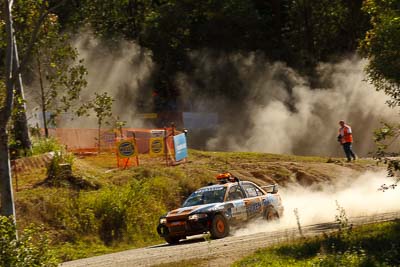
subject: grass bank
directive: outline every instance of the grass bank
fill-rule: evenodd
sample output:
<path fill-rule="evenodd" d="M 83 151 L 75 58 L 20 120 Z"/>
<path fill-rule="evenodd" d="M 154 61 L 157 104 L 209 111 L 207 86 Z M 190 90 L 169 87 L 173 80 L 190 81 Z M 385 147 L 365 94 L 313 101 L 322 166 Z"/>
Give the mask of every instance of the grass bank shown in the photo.
<path fill-rule="evenodd" d="M 253 254 L 233 264 L 234 267 L 245 267 L 268 266 L 274 267 L 287 266 L 360 266 L 400 266 L 400 221 L 389 222 L 367 225 L 354 229 L 341 231 L 331 234 L 309 239 L 305 239 L 260 250 Z"/>
<path fill-rule="evenodd" d="M 93 180 L 100 186 L 97 190 L 77 190 L 66 187 L 48 187 L 40 186 L 18 192 L 16 196 L 17 202 L 17 218 L 21 227 L 28 223 L 43 224 L 46 230 L 50 232 L 54 245 L 57 249 L 59 258 L 64 261 L 153 244 L 162 242 L 156 232 L 159 217 L 169 209 L 179 206 L 182 199 L 197 188 L 207 183 L 213 176 L 200 171 L 196 175 L 188 177 L 186 173 L 179 169 L 155 167 L 151 169 L 143 167 L 133 169 L 106 173 L 96 176 L 88 176 L 84 179 Z M 82 174 L 82 169 L 75 172 Z"/>

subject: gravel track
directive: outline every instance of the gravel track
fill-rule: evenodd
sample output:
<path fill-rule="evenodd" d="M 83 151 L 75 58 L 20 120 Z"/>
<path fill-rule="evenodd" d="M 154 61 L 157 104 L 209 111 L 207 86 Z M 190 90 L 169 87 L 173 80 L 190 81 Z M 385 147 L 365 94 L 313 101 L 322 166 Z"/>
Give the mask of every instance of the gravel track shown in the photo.
<path fill-rule="evenodd" d="M 301 237 L 297 228 L 288 228 L 283 230 L 257 233 L 244 236 L 231 236 L 223 239 L 208 241 L 204 241 L 203 236 L 197 236 L 183 241 L 178 245 L 171 246 L 166 244 L 131 250 L 99 256 L 62 263 L 60 266 L 64 267 L 99 266 L 115 267 L 152 266 L 162 264 L 171 264 L 185 260 L 202 260 L 202 264 L 206 266 L 228 266 L 233 262 L 258 249 L 282 242 L 291 240 Z M 364 224 L 394 220 L 400 218 L 400 210 L 399 212 L 383 213 L 370 216 L 353 217 L 349 219 L 349 223 L 355 226 Z M 326 222 L 302 227 L 302 232 L 304 236 L 313 236 L 333 231 L 338 228 L 338 224 L 333 222 Z"/>

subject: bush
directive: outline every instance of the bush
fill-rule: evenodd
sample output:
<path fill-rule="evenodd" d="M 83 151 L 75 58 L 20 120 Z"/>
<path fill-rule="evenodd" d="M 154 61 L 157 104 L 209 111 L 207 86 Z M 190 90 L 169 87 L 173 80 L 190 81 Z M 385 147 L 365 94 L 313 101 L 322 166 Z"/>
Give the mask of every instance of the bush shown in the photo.
<path fill-rule="evenodd" d="M 139 243 L 149 238 L 155 238 L 156 234 L 155 230 L 157 225 L 159 216 L 163 213 L 165 209 L 162 203 L 158 200 L 156 195 L 152 193 L 151 181 L 139 181 L 133 180 L 129 185 L 122 187 L 111 187 L 101 192 L 97 197 L 93 207 L 96 220 L 99 222 L 98 229 L 101 238 L 106 245 L 110 245 L 114 241 L 119 241 L 123 239 L 131 243 Z"/>
<path fill-rule="evenodd" d="M 72 175 L 72 166 L 74 158 L 72 154 L 69 154 L 62 151 L 59 151 L 55 153 L 50 163 L 47 168 L 47 179 L 53 183 L 53 185 L 59 185 L 67 178 Z"/>
<path fill-rule="evenodd" d="M 20 235 L 18 240 L 16 236 L 16 227 L 12 218 L 0 216 L 0 266 L 8 267 L 31 266 L 29 267 L 42 266 L 57 266 L 56 260 L 53 254 L 49 249 L 49 243 L 47 235 L 43 235 L 41 228 L 32 226 L 25 229 Z"/>
<path fill-rule="evenodd" d="M 52 137 L 48 138 L 41 138 L 33 139 L 32 146 L 32 153 L 33 155 L 37 155 L 49 152 L 63 151 L 64 150 L 64 146 L 58 142 L 58 140 Z"/>
<path fill-rule="evenodd" d="M 60 211 L 64 214 L 56 216 L 63 219 L 61 223 L 65 229 L 69 229 L 72 240 L 79 236 L 86 235 L 95 235 L 107 246 L 114 245 L 121 242 L 125 242 L 129 244 L 141 245 L 149 241 L 153 241 L 159 238 L 156 232 L 159 216 L 163 214 L 166 210 L 159 193 L 155 191 L 153 184 L 159 182 L 157 178 L 139 181 L 135 180 L 130 181 L 129 184 L 122 186 L 110 186 L 104 187 L 96 191 L 82 192 L 76 192 L 75 195 L 64 196 L 64 200 L 60 200 L 65 208 Z"/>

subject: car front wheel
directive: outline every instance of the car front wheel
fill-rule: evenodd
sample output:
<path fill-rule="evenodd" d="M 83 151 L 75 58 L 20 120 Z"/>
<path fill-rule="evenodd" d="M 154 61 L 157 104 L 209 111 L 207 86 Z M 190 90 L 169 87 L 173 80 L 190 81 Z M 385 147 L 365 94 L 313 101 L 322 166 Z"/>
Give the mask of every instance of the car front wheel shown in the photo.
<path fill-rule="evenodd" d="M 219 214 L 218 214 L 214 216 L 214 217 L 211 224 L 211 230 L 210 228 L 211 237 L 217 239 L 225 237 L 229 234 L 229 225 L 226 219 L 223 215 Z"/>
<path fill-rule="evenodd" d="M 264 214 L 264 218 L 268 221 L 272 221 L 277 220 L 279 219 L 279 215 L 277 211 L 274 208 L 270 207 L 268 208 L 267 208 Z"/>

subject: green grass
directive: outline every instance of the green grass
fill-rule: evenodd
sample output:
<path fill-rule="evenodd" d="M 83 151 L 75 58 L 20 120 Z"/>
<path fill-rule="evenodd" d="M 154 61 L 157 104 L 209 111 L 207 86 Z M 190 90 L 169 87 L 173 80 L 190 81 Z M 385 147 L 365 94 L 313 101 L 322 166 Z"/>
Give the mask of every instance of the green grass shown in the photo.
<path fill-rule="evenodd" d="M 46 168 L 35 168 L 25 172 L 21 172 L 17 174 L 15 172 L 13 176 L 14 188 L 18 191 L 24 190 L 32 188 L 35 184 L 43 181 L 44 177 L 46 177 Z"/>
<path fill-rule="evenodd" d="M 244 160 L 251 162 L 261 161 L 264 162 L 282 161 L 297 162 L 307 162 L 326 163 L 329 159 L 335 161 L 345 161 L 345 158 L 334 158 L 314 156 L 305 156 L 282 154 L 277 154 L 254 152 L 229 152 L 207 151 L 193 150 L 189 150 L 191 157 L 196 159 L 205 158 L 222 161 L 227 160 L 231 161 Z M 355 163 L 365 164 L 365 163 L 369 164 L 376 161 L 368 159 L 358 159 Z"/>
<path fill-rule="evenodd" d="M 196 157 L 211 158 L 214 160 L 224 161 L 226 160 L 230 161 L 245 160 L 248 162 L 261 161 L 286 161 L 307 162 L 327 162 L 328 158 L 326 157 L 297 156 L 293 155 L 275 154 L 264 153 L 254 152 L 214 152 L 204 151 L 190 150 L 190 155 Z"/>
<path fill-rule="evenodd" d="M 340 232 L 315 238 L 301 240 L 260 250 L 253 254 L 233 264 L 234 267 L 279 266 L 400 266 L 400 221 L 394 221 L 363 226 L 351 231 Z"/>

